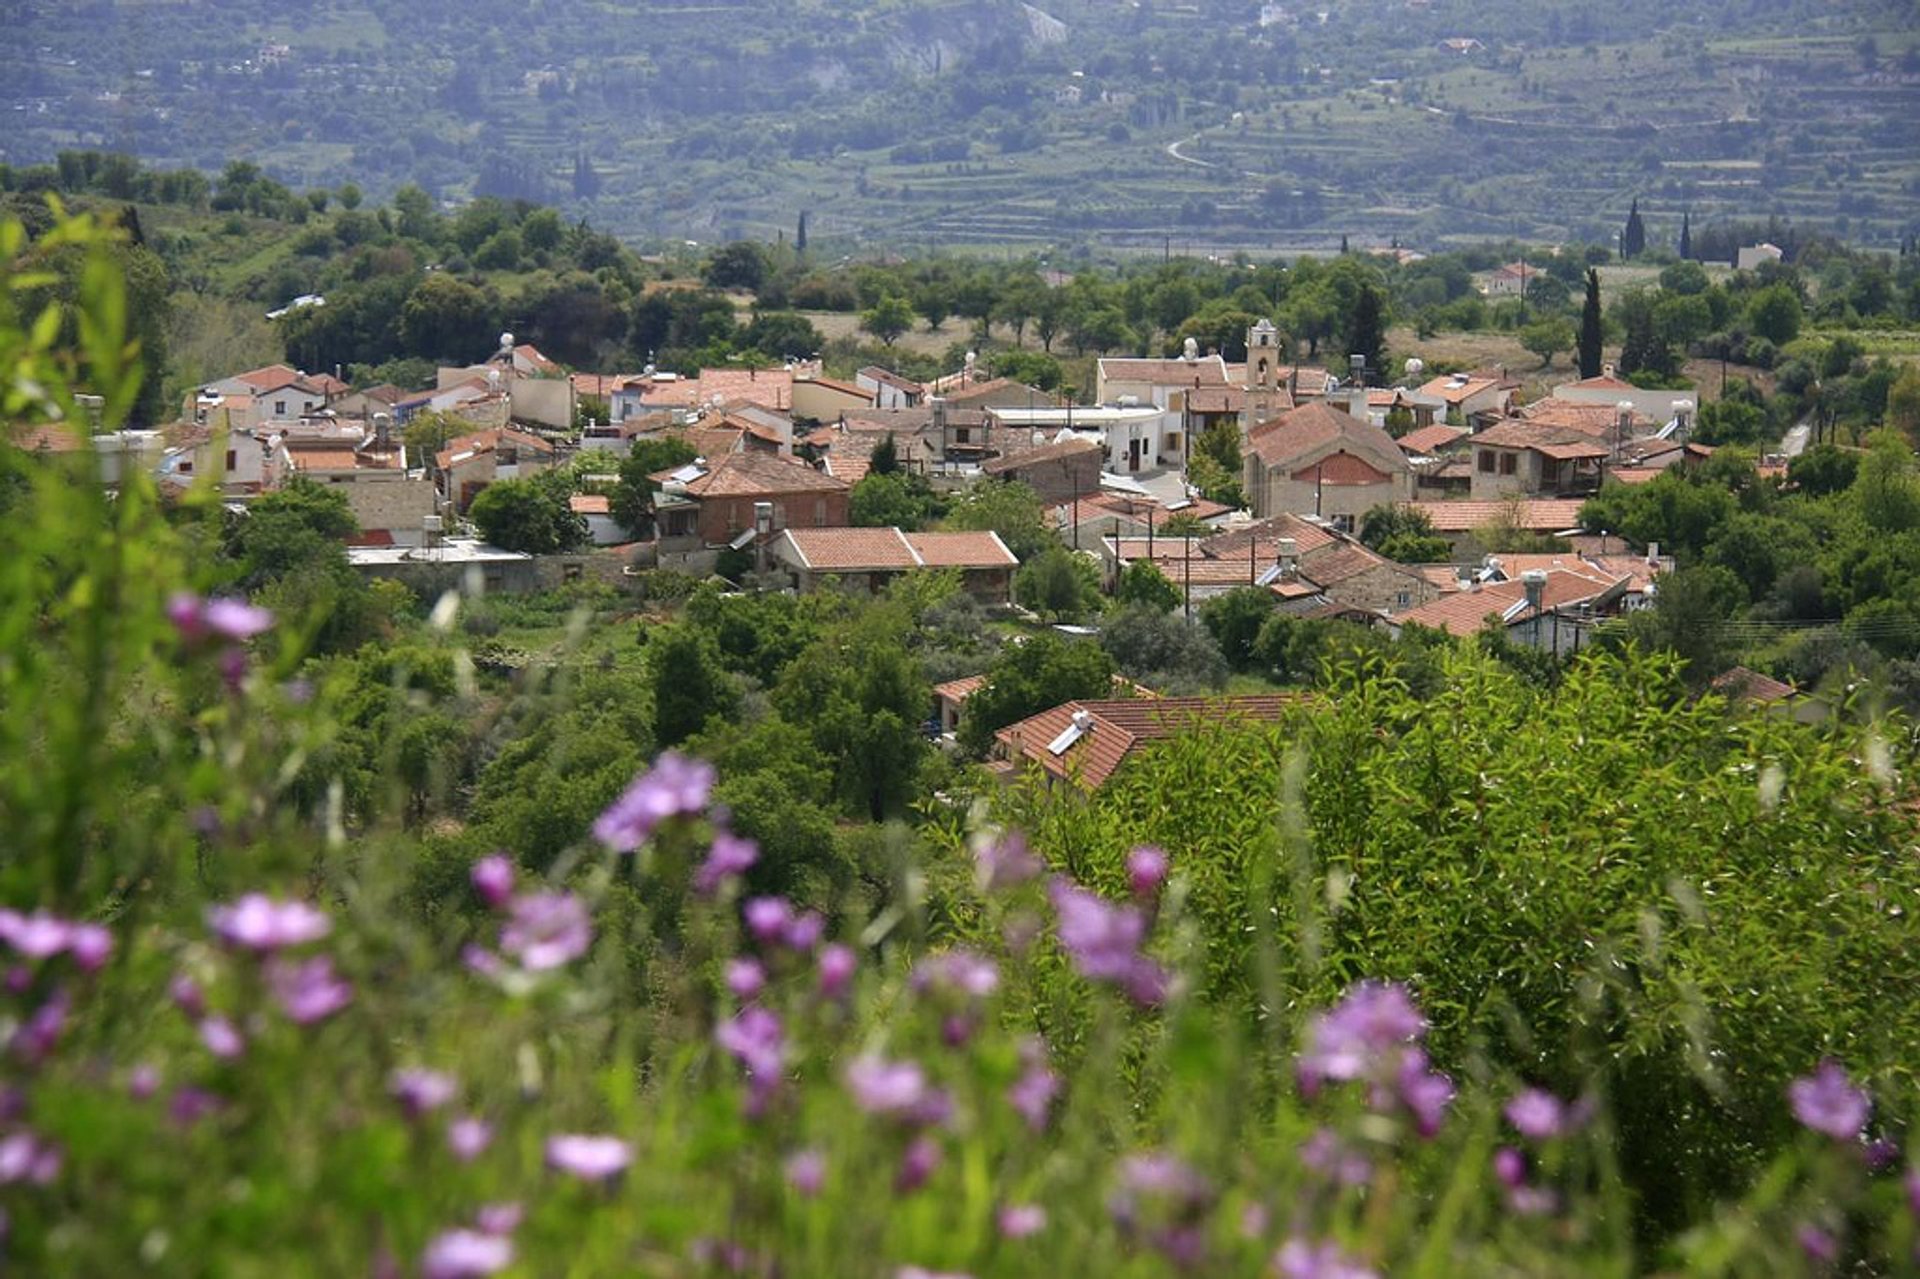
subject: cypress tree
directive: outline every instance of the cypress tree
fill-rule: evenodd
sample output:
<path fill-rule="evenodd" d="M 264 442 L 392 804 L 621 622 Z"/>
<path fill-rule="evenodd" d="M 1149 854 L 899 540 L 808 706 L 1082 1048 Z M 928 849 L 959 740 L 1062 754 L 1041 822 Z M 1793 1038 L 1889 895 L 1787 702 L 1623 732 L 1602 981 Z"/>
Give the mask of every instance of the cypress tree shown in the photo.
<path fill-rule="evenodd" d="M 1347 234 L 1343 233 L 1341 238 L 1340 247 L 1340 253 L 1343 257 L 1349 253 L 1349 239 Z"/>
<path fill-rule="evenodd" d="M 808 212 L 804 210 L 799 214 L 795 246 L 796 252 L 803 255 L 806 251 L 808 246 Z"/>
<path fill-rule="evenodd" d="M 1381 294 L 1372 284 L 1362 286 L 1356 298 L 1349 329 L 1347 349 L 1348 353 L 1362 355 L 1366 361 L 1366 367 L 1370 375 L 1377 376 L 1383 371 L 1385 355 L 1385 326 Z"/>
<path fill-rule="evenodd" d="M 1679 255 L 1682 260 L 1689 260 L 1693 257 L 1690 230 L 1690 214 L 1683 211 L 1683 225 L 1678 248 Z"/>
<path fill-rule="evenodd" d="M 1578 345 L 1578 355 L 1581 378 L 1599 377 L 1602 367 L 1602 352 L 1604 332 L 1600 293 L 1600 281 L 1596 268 L 1589 268 L 1586 278 L 1586 293 Z"/>
<path fill-rule="evenodd" d="M 1637 196 L 1633 201 L 1621 240 L 1621 250 L 1623 258 L 1630 259 L 1638 256 L 1645 250 L 1645 227 L 1637 207 Z"/>

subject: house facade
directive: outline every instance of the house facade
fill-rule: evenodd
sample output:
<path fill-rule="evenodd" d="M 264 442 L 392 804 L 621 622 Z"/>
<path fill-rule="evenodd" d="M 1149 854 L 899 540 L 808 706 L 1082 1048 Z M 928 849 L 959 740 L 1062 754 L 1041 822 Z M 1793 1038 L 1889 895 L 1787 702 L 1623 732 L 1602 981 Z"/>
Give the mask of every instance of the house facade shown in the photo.
<path fill-rule="evenodd" d="M 1245 491 L 1257 519 L 1282 514 L 1315 515 L 1347 530 L 1355 529 L 1361 516 L 1374 506 L 1412 500 L 1414 475 L 1405 455 L 1384 430 L 1325 403 L 1312 403 L 1293 410 L 1253 431 L 1243 451 Z"/>

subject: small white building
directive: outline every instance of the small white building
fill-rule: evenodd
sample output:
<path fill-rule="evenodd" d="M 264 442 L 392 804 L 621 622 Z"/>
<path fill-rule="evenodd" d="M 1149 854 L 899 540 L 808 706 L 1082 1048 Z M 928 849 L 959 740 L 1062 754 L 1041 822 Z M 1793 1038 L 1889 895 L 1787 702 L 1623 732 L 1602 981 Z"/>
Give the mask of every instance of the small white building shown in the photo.
<path fill-rule="evenodd" d="M 1768 242 L 1763 242 L 1756 245 L 1742 247 L 1738 250 L 1736 264 L 1738 269 L 1744 271 L 1757 270 L 1763 263 L 1781 263 L 1784 259 L 1784 250 Z"/>
<path fill-rule="evenodd" d="M 1184 415 L 1180 410 L 1147 405 L 1047 408 L 997 408 L 992 411 L 997 423 L 1008 429 L 1034 428 L 1052 443 L 1074 436 L 1099 441 L 1105 454 L 1103 470 L 1120 475 L 1184 464 Z"/>

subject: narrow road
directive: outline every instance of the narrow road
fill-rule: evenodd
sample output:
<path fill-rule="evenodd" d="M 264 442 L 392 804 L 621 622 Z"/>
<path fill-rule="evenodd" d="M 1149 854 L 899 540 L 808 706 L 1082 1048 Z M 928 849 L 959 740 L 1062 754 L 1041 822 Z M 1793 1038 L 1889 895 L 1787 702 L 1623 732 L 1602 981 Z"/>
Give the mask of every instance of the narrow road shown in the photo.
<path fill-rule="evenodd" d="M 1783 439 L 1781 449 L 1781 454 L 1790 459 L 1801 455 L 1809 445 L 1812 428 L 1811 422 L 1802 422 L 1789 430 Z"/>
<path fill-rule="evenodd" d="M 1169 156 L 1177 161 L 1199 167 L 1210 169 L 1220 167 L 1216 164 L 1198 159 L 1182 154 L 1179 148 L 1200 138 L 1201 134 L 1197 131 L 1195 134 L 1167 145 L 1164 149 Z"/>

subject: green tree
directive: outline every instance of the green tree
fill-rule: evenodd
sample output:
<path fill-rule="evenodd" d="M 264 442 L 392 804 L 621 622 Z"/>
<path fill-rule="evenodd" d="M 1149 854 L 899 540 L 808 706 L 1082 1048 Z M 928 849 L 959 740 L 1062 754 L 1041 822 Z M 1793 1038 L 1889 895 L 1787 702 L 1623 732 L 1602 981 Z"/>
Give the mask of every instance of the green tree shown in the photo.
<path fill-rule="evenodd" d="M 523 255 L 523 244 L 519 231 L 511 226 L 505 226 L 490 237 L 474 251 L 473 264 L 481 269 L 513 272 L 520 269 Z"/>
<path fill-rule="evenodd" d="M 444 449 L 449 441 L 479 430 L 476 424 L 454 414 L 432 410 L 415 413 L 408 421 L 402 432 L 402 441 L 408 453 L 410 465 L 429 466 L 434 456 Z"/>
<path fill-rule="evenodd" d="M 703 728 L 713 718 L 727 719 L 739 701 L 736 687 L 723 668 L 710 640 L 691 626 L 676 624 L 653 630 L 646 643 L 646 670 L 654 701 L 654 733 L 661 747 L 674 747 Z"/>
<path fill-rule="evenodd" d="M 893 434 L 889 431 L 871 450 L 869 456 L 869 474 L 885 476 L 894 474 L 900 470 L 897 446 Z"/>
<path fill-rule="evenodd" d="M 1224 685 L 1229 667 L 1210 631 L 1150 604 L 1135 603 L 1121 607 L 1103 621 L 1099 643 L 1111 654 L 1120 673 L 1145 686 L 1176 696 L 1191 696 L 1216 691 Z"/>
<path fill-rule="evenodd" d="M 1909 364 L 1892 383 L 1887 392 L 1885 422 L 1887 427 L 1904 435 L 1911 447 L 1920 451 L 1920 367 Z"/>
<path fill-rule="evenodd" d="M 1254 646 L 1262 628 L 1275 611 L 1275 598 L 1269 590 L 1254 586 L 1242 586 L 1207 600 L 1201 605 L 1200 616 L 1229 665 L 1235 670 L 1245 670 L 1255 665 Z"/>
<path fill-rule="evenodd" d="M 1351 311 L 1346 332 L 1346 354 L 1364 356 L 1366 368 L 1371 376 L 1378 378 L 1385 369 L 1385 342 L 1386 322 L 1383 292 L 1371 284 L 1360 286 Z"/>
<path fill-rule="evenodd" d="M 992 531 L 998 533 L 1011 552 L 1023 562 L 1059 544 L 1039 495 L 1027 484 L 1010 481 L 984 481 L 974 485 L 956 498 L 944 521 L 945 528 L 963 531 Z"/>
<path fill-rule="evenodd" d="M 1638 372 L 1664 376 L 1672 371 L 1673 363 L 1672 352 L 1663 339 L 1656 324 L 1651 296 L 1642 291 L 1636 291 L 1623 298 L 1620 305 L 1625 332 L 1619 366 L 1620 374 L 1630 377 Z"/>
<path fill-rule="evenodd" d="M 1644 222 L 1638 209 L 1637 197 L 1635 198 L 1621 236 L 1621 250 L 1623 259 L 1631 259 L 1639 256 L 1645 251 L 1646 237 Z"/>
<path fill-rule="evenodd" d="M 872 307 L 861 313 L 860 327 L 890 347 L 913 326 L 915 316 L 912 305 L 906 298 L 896 294 L 886 294 Z"/>
<path fill-rule="evenodd" d="M 542 208 L 529 213 L 521 223 L 519 230 L 524 249 L 537 253 L 549 253 L 559 248 L 564 239 L 565 227 L 557 210 L 550 208 Z"/>
<path fill-rule="evenodd" d="M 870 472 L 854 485 L 849 500 L 849 520 L 856 527 L 896 527 L 910 531 L 918 530 L 935 517 L 937 506 L 933 493 L 923 478 L 897 473 Z"/>
<path fill-rule="evenodd" d="M 709 287 L 717 289 L 735 289 L 758 292 L 765 283 L 771 266 L 764 246 L 749 240 L 737 240 L 717 248 L 703 268 L 702 278 Z"/>
<path fill-rule="evenodd" d="M 1812 498 L 1847 490 L 1853 483 L 1858 471 L 1858 454 L 1824 443 L 1809 448 L 1788 462 L 1788 480 L 1791 485 Z"/>
<path fill-rule="evenodd" d="M 418 185 L 410 183 L 403 186 L 395 193 L 392 202 L 398 232 L 401 236 L 431 244 L 437 243 L 444 231 L 443 222 L 431 196 Z"/>
<path fill-rule="evenodd" d="M 399 336 L 408 355 L 461 364 L 483 356 L 492 349 L 498 327 L 498 314 L 492 300 L 480 288 L 440 271 L 427 275 L 408 295 L 399 316 Z"/>
<path fill-rule="evenodd" d="M 1798 295 L 1788 283 L 1780 282 L 1760 290 L 1753 295 L 1748 304 L 1748 323 L 1753 333 L 1781 347 L 1798 336 L 1805 311 Z"/>
<path fill-rule="evenodd" d="M 905 644 L 910 622 L 902 608 L 884 606 L 870 610 L 813 645 L 785 671 L 772 699 L 784 718 L 804 728 L 833 772 L 839 796 L 847 811 L 873 822 L 903 815 L 912 794 L 912 785 L 929 746 L 920 729 L 932 705 L 931 689 Z"/>
<path fill-rule="evenodd" d="M 229 554 L 243 566 L 242 584 L 251 590 L 278 578 L 310 570 L 323 570 L 335 563 L 345 567 L 344 541 L 359 530 L 344 493 L 336 487 L 321 485 L 304 476 L 295 476 L 282 487 L 253 501 L 233 527 L 229 542 Z"/>
<path fill-rule="evenodd" d="M 1529 351 L 1540 358 L 1542 369 L 1551 366 L 1554 356 L 1574 345 L 1575 335 L 1571 324 L 1563 318 L 1555 316 L 1524 327 L 1518 335 L 1521 344 Z"/>
<path fill-rule="evenodd" d="M 1904 437 L 1890 430 L 1880 430 L 1871 437 L 1851 492 L 1868 527 L 1882 534 L 1902 534 L 1920 528 L 1920 475 L 1916 469 L 1913 452 Z"/>
<path fill-rule="evenodd" d="M 957 734 L 958 742 L 972 757 L 983 757 L 992 746 L 995 733 L 1003 727 L 1067 701 L 1104 699 L 1113 696 L 1114 664 L 1109 654 L 1096 643 L 1064 640 L 1052 634 L 1040 634 L 1007 649 L 986 673 L 986 682 L 967 699 Z"/>
<path fill-rule="evenodd" d="M 1159 613 L 1168 613 L 1179 607 L 1182 601 L 1181 592 L 1149 559 L 1134 560 L 1121 574 L 1116 588 L 1116 598 L 1121 604 L 1146 608 Z"/>
<path fill-rule="evenodd" d="M 658 485 L 651 476 L 694 462 L 698 456 L 694 448 L 677 436 L 635 440 L 628 455 L 619 466 L 618 479 L 609 499 L 609 517 L 636 539 L 646 540 L 653 535 L 654 503 Z"/>
<path fill-rule="evenodd" d="M 1023 562 L 1014 575 L 1013 594 L 1017 603 L 1051 621 L 1077 622 L 1095 610 L 1099 601 L 1098 571 L 1085 556 L 1056 545 Z"/>
<path fill-rule="evenodd" d="M 569 492 L 558 475 L 537 476 L 493 481 L 479 492 L 468 513 L 486 541 L 504 549 L 532 554 L 552 554 L 574 549 L 588 542 L 586 521 L 570 509 Z"/>
<path fill-rule="evenodd" d="M 1597 269 L 1589 268 L 1585 277 L 1585 294 L 1577 349 L 1580 375 L 1583 380 L 1600 376 L 1603 366 L 1604 320 L 1602 309 L 1600 280 Z"/>
<path fill-rule="evenodd" d="M 758 352 L 769 360 L 780 361 L 792 358 L 806 358 L 822 350 L 826 343 L 818 329 L 805 317 L 791 311 L 766 311 L 757 313 L 739 330 L 738 341 L 741 346 Z"/>

